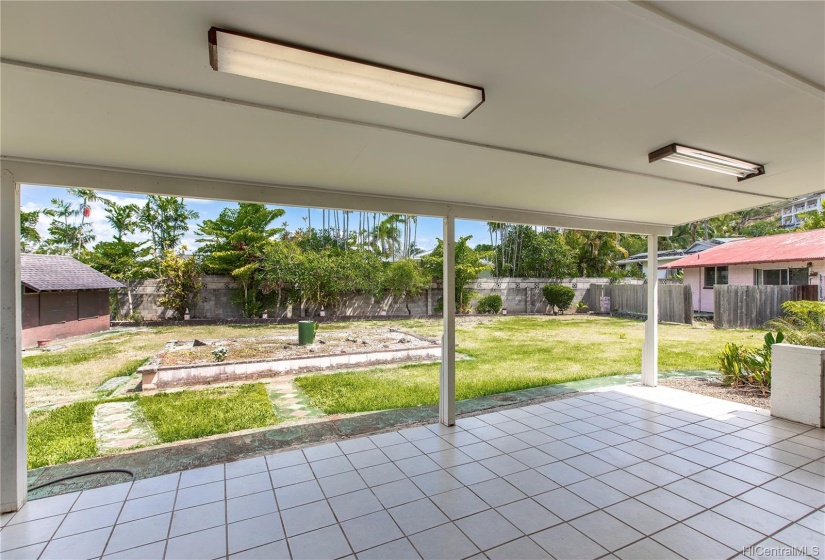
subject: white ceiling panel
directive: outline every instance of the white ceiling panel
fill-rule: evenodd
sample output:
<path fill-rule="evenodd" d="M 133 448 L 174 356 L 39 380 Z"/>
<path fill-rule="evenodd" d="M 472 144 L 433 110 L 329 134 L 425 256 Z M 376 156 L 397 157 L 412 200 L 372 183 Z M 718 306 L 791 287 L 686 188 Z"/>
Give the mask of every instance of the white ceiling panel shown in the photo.
<path fill-rule="evenodd" d="M 3 155 L 392 196 L 656 224 L 676 224 L 825 188 L 825 97 L 765 70 L 758 61 L 743 61 L 707 39 L 673 31 L 672 22 L 638 15 L 642 7 L 600 2 L 497 3 L 364 2 L 3 2 L 0 8 L 2 69 L 0 137 Z M 206 31 L 214 24 L 485 87 L 488 100 L 465 121 L 213 72 L 208 64 Z M 646 153 L 674 141 L 766 164 L 767 175 L 739 183 L 730 177 L 661 162 L 649 165 Z M 674 8 L 674 17 L 696 16 L 696 27 L 711 13 L 783 18 L 776 10 L 716 9 L 699 2 Z M 772 40 L 760 45 L 760 57 L 782 65 L 786 53 L 811 44 L 808 38 L 791 41 L 770 58 Z M 724 41 L 750 37 L 740 26 Z M 186 90 L 187 95 L 150 90 L 147 86 Z M 18 64 L 47 66 L 58 71 L 24 69 Z M 308 113 L 300 117 L 266 107 Z M 800 17 L 794 10 L 781 27 Z M 813 77 L 801 66 L 788 70 Z M 65 72 L 94 74 L 86 77 L 67 76 Z"/>

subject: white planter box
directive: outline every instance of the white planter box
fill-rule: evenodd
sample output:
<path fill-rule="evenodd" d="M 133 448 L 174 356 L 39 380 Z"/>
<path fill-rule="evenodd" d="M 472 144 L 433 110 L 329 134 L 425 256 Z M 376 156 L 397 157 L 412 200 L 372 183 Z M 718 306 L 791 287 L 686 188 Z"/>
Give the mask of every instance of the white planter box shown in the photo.
<path fill-rule="evenodd" d="M 774 344 L 772 350 L 771 415 L 780 418 L 818 427 L 825 427 L 825 354 L 825 348 L 820 348 L 780 344 Z"/>

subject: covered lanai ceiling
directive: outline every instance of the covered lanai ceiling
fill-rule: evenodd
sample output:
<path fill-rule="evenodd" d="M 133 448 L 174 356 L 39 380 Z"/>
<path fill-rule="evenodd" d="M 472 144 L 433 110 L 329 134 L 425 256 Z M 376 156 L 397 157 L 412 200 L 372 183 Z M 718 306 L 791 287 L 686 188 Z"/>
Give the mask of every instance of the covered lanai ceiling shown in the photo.
<path fill-rule="evenodd" d="M 667 226 L 825 189 L 825 2 L 666 2 L 651 4 L 599 2 L 406 2 L 5 2 L 0 3 L 2 71 L 2 156 L 361 193 L 424 201 Z M 214 72 L 208 63 L 207 30 L 212 26 L 246 32 L 483 87 L 487 102 L 463 120 Z M 767 174 L 738 183 L 733 177 L 664 162 L 648 163 L 647 153 L 674 141 L 766 165 Z"/>

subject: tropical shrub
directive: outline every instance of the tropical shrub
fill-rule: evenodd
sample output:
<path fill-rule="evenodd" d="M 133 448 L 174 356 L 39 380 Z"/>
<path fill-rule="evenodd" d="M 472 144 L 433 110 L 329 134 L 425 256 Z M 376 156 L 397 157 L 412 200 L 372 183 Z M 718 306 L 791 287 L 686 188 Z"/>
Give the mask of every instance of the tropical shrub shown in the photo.
<path fill-rule="evenodd" d="M 464 236 L 455 241 L 455 286 L 456 308 L 458 312 L 469 312 L 469 302 L 475 294 L 468 287 L 471 282 L 478 277 L 480 273 L 493 267 L 485 260 L 492 256 L 489 252 L 479 251 L 469 246 L 468 242 L 473 236 Z M 430 254 L 422 257 L 421 262 L 424 269 L 428 271 L 432 278 L 439 280 L 443 280 L 443 242 L 439 239 L 436 246 Z M 439 312 L 438 307 L 435 312 Z"/>
<path fill-rule="evenodd" d="M 763 346 L 758 348 L 748 348 L 731 343 L 727 343 L 718 357 L 719 369 L 723 376 L 722 380 L 723 384 L 736 387 L 747 386 L 758 388 L 765 395 L 770 392 L 772 359 L 772 345 L 783 342 L 784 338 L 783 331 L 778 331 L 776 335 L 770 332 L 765 334 Z"/>
<path fill-rule="evenodd" d="M 475 291 L 465 288 L 461 290 L 461 296 L 456 298 L 456 313 L 469 313 L 470 309 L 469 302 L 478 294 Z M 439 296 L 437 299 L 433 310 L 435 314 L 440 314 L 443 310 L 443 297 Z"/>
<path fill-rule="evenodd" d="M 788 343 L 798 345 L 817 347 L 825 347 L 825 302 L 801 300 L 803 301 L 787 301 L 782 304 L 782 308 L 786 315 L 782 318 L 771 321 L 770 326 L 783 332 Z"/>
<path fill-rule="evenodd" d="M 170 250 L 165 252 L 160 264 L 160 269 L 162 280 L 160 284 L 161 292 L 158 302 L 162 307 L 169 309 L 177 320 L 183 319 L 186 311 L 198 298 L 203 285 L 200 279 L 200 273 L 194 258 L 176 254 Z"/>
<path fill-rule="evenodd" d="M 542 288 L 542 292 L 553 314 L 562 313 L 570 307 L 575 296 L 575 290 L 569 287 L 558 284 L 547 284 Z"/>
<path fill-rule="evenodd" d="M 409 305 L 409 298 L 419 296 L 431 284 L 431 277 L 418 262 L 412 259 L 402 259 L 388 265 L 383 280 L 383 286 L 394 295 L 403 298 L 408 314 L 412 314 Z"/>
<path fill-rule="evenodd" d="M 497 294 L 490 294 L 479 299 L 476 308 L 477 312 L 485 314 L 489 313 L 496 314 L 500 312 L 503 306 L 503 301 L 501 296 Z"/>

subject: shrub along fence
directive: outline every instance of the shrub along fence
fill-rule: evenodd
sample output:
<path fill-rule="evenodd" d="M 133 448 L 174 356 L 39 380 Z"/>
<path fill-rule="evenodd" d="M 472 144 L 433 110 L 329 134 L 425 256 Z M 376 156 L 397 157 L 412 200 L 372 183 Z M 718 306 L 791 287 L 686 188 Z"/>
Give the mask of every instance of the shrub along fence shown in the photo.
<path fill-rule="evenodd" d="M 585 303 L 591 310 L 600 311 L 601 297 L 610 297 L 610 313 L 626 313 L 632 315 L 647 316 L 647 287 L 643 285 L 599 284 L 591 284 L 583 299 Z M 690 285 L 680 284 L 660 283 L 659 290 L 659 321 L 672 323 L 693 324 L 692 293 Z"/>
<path fill-rule="evenodd" d="M 715 285 L 714 290 L 714 327 L 720 329 L 741 328 L 739 329 L 764 328 L 766 322 L 784 315 L 781 306 L 785 301 L 794 300 L 818 300 L 818 286 L 814 285 L 786 286 L 773 286 L 725 285 Z"/>

